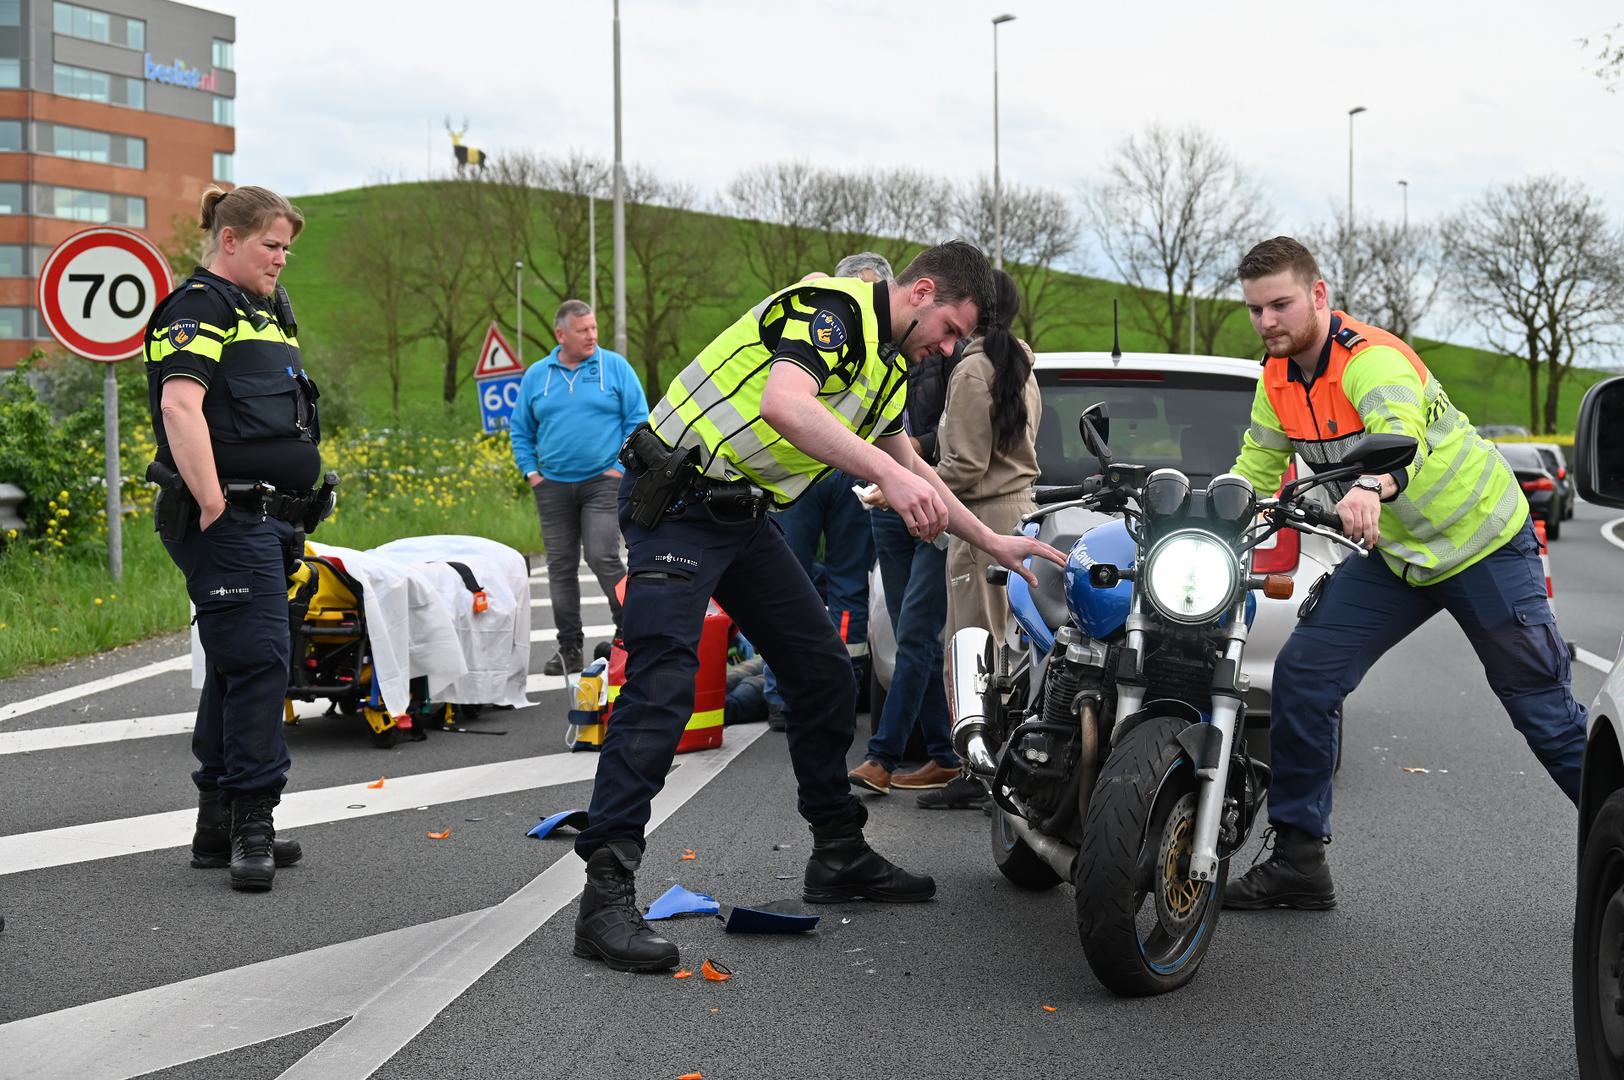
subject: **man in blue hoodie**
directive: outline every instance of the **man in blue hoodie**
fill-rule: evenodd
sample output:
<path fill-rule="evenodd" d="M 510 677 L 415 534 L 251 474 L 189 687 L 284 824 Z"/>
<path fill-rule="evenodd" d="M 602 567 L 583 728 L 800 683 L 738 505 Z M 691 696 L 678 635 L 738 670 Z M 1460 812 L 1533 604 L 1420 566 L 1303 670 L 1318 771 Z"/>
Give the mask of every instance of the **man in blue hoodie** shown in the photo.
<path fill-rule="evenodd" d="M 598 347 L 596 318 L 588 305 L 572 298 L 558 308 L 554 329 L 560 345 L 526 371 L 511 419 L 510 436 L 515 463 L 534 491 L 549 571 L 549 591 L 559 650 L 543 669 L 549 676 L 582 669 L 584 643 L 578 574 L 583 545 L 587 563 L 608 599 L 616 628 L 621 623 L 621 607 L 614 588 L 626 571 L 620 556 L 617 493 L 622 470 L 616 456 L 626 437 L 648 417 L 647 398 L 634 370 L 623 355 Z"/>

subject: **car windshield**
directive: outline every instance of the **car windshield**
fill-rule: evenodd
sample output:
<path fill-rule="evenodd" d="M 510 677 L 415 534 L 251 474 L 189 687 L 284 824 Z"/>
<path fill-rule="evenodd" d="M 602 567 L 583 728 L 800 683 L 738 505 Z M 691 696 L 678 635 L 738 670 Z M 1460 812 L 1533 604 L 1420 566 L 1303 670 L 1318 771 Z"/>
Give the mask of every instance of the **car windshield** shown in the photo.
<path fill-rule="evenodd" d="M 1078 427 L 1078 417 L 1089 405 L 1104 401 L 1108 407 L 1110 449 L 1119 461 L 1155 467 L 1177 467 L 1199 487 L 1232 467 L 1249 421 L 1256 384 L 1253 378 L 1209 373 L 1159 371 L 1039 369 L 1037 373 L 1043 404 L 1037 439 L 1037 452 L 1042 484 L 1074 484 L 1100 471 L 1098 460 L 1085 449 Z"/>
<path fill-rule="evenodd" d="M 1498 444 L 1496 448 L 1504 458 L 1514 469 L 1518 468 L 1537 471 L 1545 470 L 1545 464 L 1541 459 L 1539 452 L 1530 446 L 1517 444 Z"/>

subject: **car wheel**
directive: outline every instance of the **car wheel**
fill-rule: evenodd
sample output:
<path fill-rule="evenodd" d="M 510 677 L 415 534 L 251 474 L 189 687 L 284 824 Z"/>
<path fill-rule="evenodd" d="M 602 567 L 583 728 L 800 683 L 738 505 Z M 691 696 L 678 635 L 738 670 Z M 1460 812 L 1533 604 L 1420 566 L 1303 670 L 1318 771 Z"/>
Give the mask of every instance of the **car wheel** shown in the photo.
<path fill-rule="evenodd" d="M 1545 518 L 1547 542 L 1554 542 L 1559 538 L 1562 518 L 1561 509 L 1558 504 L 1553 503 Z"/>
<path fill-rule="evenodd" d="M 1579 1072 L 1583 1080 L 1624 1077 L 1624 1020 L 1619 1003 L 1624 1000 L 1624 891 L 1624 790 L 1612 794 L 1603 804 L 1590 827 L 1580 862 L 1572 963 L 1572 992 Z"/>

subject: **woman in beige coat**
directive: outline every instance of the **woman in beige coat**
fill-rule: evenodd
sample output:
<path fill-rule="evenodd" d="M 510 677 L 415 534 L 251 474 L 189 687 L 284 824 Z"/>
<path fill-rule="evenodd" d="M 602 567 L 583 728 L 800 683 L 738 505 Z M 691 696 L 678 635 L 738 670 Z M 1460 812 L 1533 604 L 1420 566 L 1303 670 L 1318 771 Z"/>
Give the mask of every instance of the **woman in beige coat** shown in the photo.
<path fill-rule="evenodd" d="M 1019 293 L 1011 276 L 997 270 L 995 308 L 988 313 L 985 335 L 972 339 L 950 378 L 944 410 L 937 432 L 939 457 L 938 476 L 975 516 L 995 532 L 1009 534 L 1022 515 L 1033 510 L 1032 488 L 1039 475 L 1034 444 L 1042 405 L 1030 348 L 1013 335 L 1012 324 L 1019 308 Z M 946 571 L 948 579 L 947 635 L 972 625 L 987 628 L 998 642 L 1003 640 L 1010 613 L 1004 588 L 987 583 L 988 557 L 974 547 L 952 536 L 948 542 Z M 986 793 L 975 779 L 957 778 L 919 796 L 920 806 L 953 808 L 980 804 Z"/>

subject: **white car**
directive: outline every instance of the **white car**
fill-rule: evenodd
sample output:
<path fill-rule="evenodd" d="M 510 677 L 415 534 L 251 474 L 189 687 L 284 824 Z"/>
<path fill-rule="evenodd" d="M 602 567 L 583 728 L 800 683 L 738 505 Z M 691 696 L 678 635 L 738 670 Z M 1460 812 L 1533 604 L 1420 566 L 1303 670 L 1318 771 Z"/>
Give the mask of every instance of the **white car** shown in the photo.
<path fill-rule="evenodd" d="M 1624 1078 L 1624 913 L 1624 742 L 1624 645 L 1621 641 L 1619 655 L 1591 708 L 1578 819 L 1579 861 L 1573 955 L 1573 1000 L 1580 1075 L 1585 1080 Z M 1594 384 L 1580 407 L 1573 461 L 1579 495 L 1589 503 L 1624 508 L 1624 376 Z"/>
<path fill-rule="evenodd" d="M 1261 368 L 1259 362 L 1230 358 L 1139 353 L 1039 353 L 1035 368 L 1044 404 L 1036 441 L 1041 485 L 1072 485 L 1099 471 L 1099 462 L 1084 448 L 1076 418 L 1092 403 L 1104 401 L 1109 409 L 1111 450 L 1120 462 L 1180 468 L 1198 488 L 1230 468 L 1241 445 Z M 1248 639 L 1243 670 L 1252 680 L 1247 704 L 1249 727 L 1267 729 L 1274 659 L 1295 625 L 1298 609 L 1310 587 L 1340 561 L 1346 549 L 1324 539 L 1284 529 L 1256 551 L 1254 572 L 1291 575 L 1296 585 L 1293 599 L 1274 600 L 1258 595 L 1258 611 Z M 877 568 L 870 573 L 871 715 L 876 723 L 894 668 L 895 641 Z M 1047 519 L 1041 537 L 1066 551 L 1077 538 L 1068 531 L 1081 517 L 1059 514 Z M 1286 479 L 1307 465 L 1299 457 Z"/>

